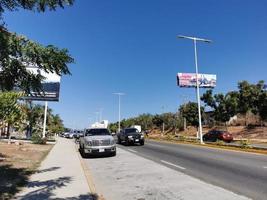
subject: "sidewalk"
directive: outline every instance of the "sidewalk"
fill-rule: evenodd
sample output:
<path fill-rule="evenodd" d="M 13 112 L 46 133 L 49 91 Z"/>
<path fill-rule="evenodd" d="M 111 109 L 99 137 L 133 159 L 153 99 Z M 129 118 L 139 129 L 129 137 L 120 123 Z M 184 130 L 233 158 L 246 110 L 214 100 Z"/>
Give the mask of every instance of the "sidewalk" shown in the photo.
<path fill-rule="evenodd" d="M 62 199 L 77 200 L 75 199 L 84 200 L 92 200 L 96 199 L 94 194 L 90 194 L 90 190 L 76 150 L 74 142 L 70 140 L 63 138 L 58 138 L 57 142 L 51 151 L 43 162 L 42 162 L 38 172 L 31 176 L 28 185 L 14 198 L 21 200 L 34 200 L 55 199 L 59 200 Z"/>

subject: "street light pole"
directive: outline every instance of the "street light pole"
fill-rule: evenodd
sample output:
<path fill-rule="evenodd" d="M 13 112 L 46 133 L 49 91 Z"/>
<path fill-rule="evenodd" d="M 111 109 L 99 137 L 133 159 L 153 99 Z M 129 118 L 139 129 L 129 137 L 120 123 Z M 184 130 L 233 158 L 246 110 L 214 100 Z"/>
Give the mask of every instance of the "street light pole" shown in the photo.
<path fill-rule="evenodd" d="M 121 102 L 121 96 L 126 94 L 124 93 L 113 93 L 114 95 L 118 95 L 119 99 L 119 113 L 118 114 L 119 118 L 119 122 L 117 123 L 119 123 L 118 128 L 119 133 L 121 129 L 120 128 L 121 114 L 121 104 L 120 106 Z"/>
<path fill-rule="evenodd" d="M 176 36 L 179 38 L 186 39 L 188 39 L 193 40 L 194 44 L 195 63 L 196 77 L 196 83 L 197 95 L 198 109 L 199 125 L 198 135 L 200 138 L 200 143 L 203 144 L 202 131 L 202 125 L 201 112 L 200 97 L 199 86 L 198 71 L 198 67 L 197 52 L 197 48 L 196 44 L 198 40 L 199 41 L 210 43 L 213 41 L 201 38 L 192 37 L 180 35 Z"/>

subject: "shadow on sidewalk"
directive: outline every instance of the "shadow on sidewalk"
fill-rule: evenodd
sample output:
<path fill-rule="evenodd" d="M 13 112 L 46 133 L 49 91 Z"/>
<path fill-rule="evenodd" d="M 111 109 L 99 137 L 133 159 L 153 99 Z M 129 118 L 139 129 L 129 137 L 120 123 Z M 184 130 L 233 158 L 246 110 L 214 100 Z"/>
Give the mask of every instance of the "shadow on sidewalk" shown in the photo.
<path fill-rule="evenodd" d="M 6 165 L 0 165 L 0 199 L 8 199 L 12 197 L 13 195 L 19 191 L 19 187 L 20 187 L 24 186 L 27 182 L 30 175 L 33 174 L 33 171 L 22 169 L 24 168 L 15 168 L 11 166 L 13 165 L 4 164 Z"/>
<path fill-rule="evenodd" d="M 30 192 L 25 195 L 21 196 L 19 196 L 15 199 L 24 200 L 48 200 L 46 199 L 61 200 L 65 199 L 68 200 L 99 200 L 98 195 L 92 194 L 83 194 L 76 197 L 60 198 L 53 198 L 54 194 L 53 191 L 57 189 L 58 188 L 62 188 L 68 185 L 72 180 L 72 178 L 68 176 L 63 176 L 65 177 L 60 177 L 56 179 L 53 179 L 45 181 L 35 181 L 29 182 L 26 188 L 30 188 L 28 189 L 34 188 L 35 190 Z"/>
<path fill-rule="evenodd" d="M 60 167 L 52 167 L 50 168 L 49 168 L 41 170 L 37 170 L 36 173 L 42 173 L 47 172 L 54 171 L 58 169 L 60 169 Z"/>

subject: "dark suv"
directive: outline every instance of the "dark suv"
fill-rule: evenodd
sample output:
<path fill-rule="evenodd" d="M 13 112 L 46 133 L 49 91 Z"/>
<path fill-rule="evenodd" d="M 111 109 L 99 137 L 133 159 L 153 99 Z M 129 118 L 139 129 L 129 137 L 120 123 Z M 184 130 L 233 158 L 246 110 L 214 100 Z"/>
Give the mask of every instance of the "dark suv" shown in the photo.
<path fill-rule="evenodd" d="M 144 145 L 144 140 L 145 142 L 144 136 L 143 134 L 139 132 L 136 128 L 125 128 L 127 129 L 123 129 L 120 133 L 117 134 L 118 139 L 118 143 L 121 144 L 121 143 L 125 143 L 125 145 L 128 145 L 138 143 L 141 145 Z"/>

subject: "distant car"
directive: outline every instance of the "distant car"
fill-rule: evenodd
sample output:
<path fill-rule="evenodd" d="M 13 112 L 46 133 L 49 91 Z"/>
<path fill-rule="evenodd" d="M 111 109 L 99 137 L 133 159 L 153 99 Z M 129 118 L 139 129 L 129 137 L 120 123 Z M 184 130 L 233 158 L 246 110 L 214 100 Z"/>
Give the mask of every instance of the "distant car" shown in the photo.
<path fill-rule="evenodd" d="M 125 128 L 127 129 L 123 129 L 120 133 L 119 132 L 117 136 L 118 138 L 118 142 L 119 144 L 124 143 L 126 145 L 128 145 L 138 143 L 143 146 L 145 141 L 143 133 L 139 132 L 136 128 Z"/>
<path fill-rule="evenodd" d="M 63 135 L 63 137 L 68 138 L 69 138 L 70 134 L 69 136 L 70 133 L 69 132 L 65 132 Z"/>
<path fill-rule="evenodd" d="M 223 140 L 221 141 L 227 142 L 229 143 L 233 141 L 233 137 L 232 134 L 226 131 L 216 130 L 212 130 L 210 131 L 204 135 L 203 136 L 203 140 L 206 141 L 210 141 L 214 142 L 218 140 Z"/>
<path fill-rule="evenodd" d="M 108 154 L 112 156 L 116 156 L 116 145 L 115 141 L 113 137 L 108 130 L 109 129 L 103 128 L 91 128 L 85 130 L 83 137 L 80 137 L 79 142 L 79 146 L 81 154 L 85 157 L 87 155 L 104 154 Z"/>

